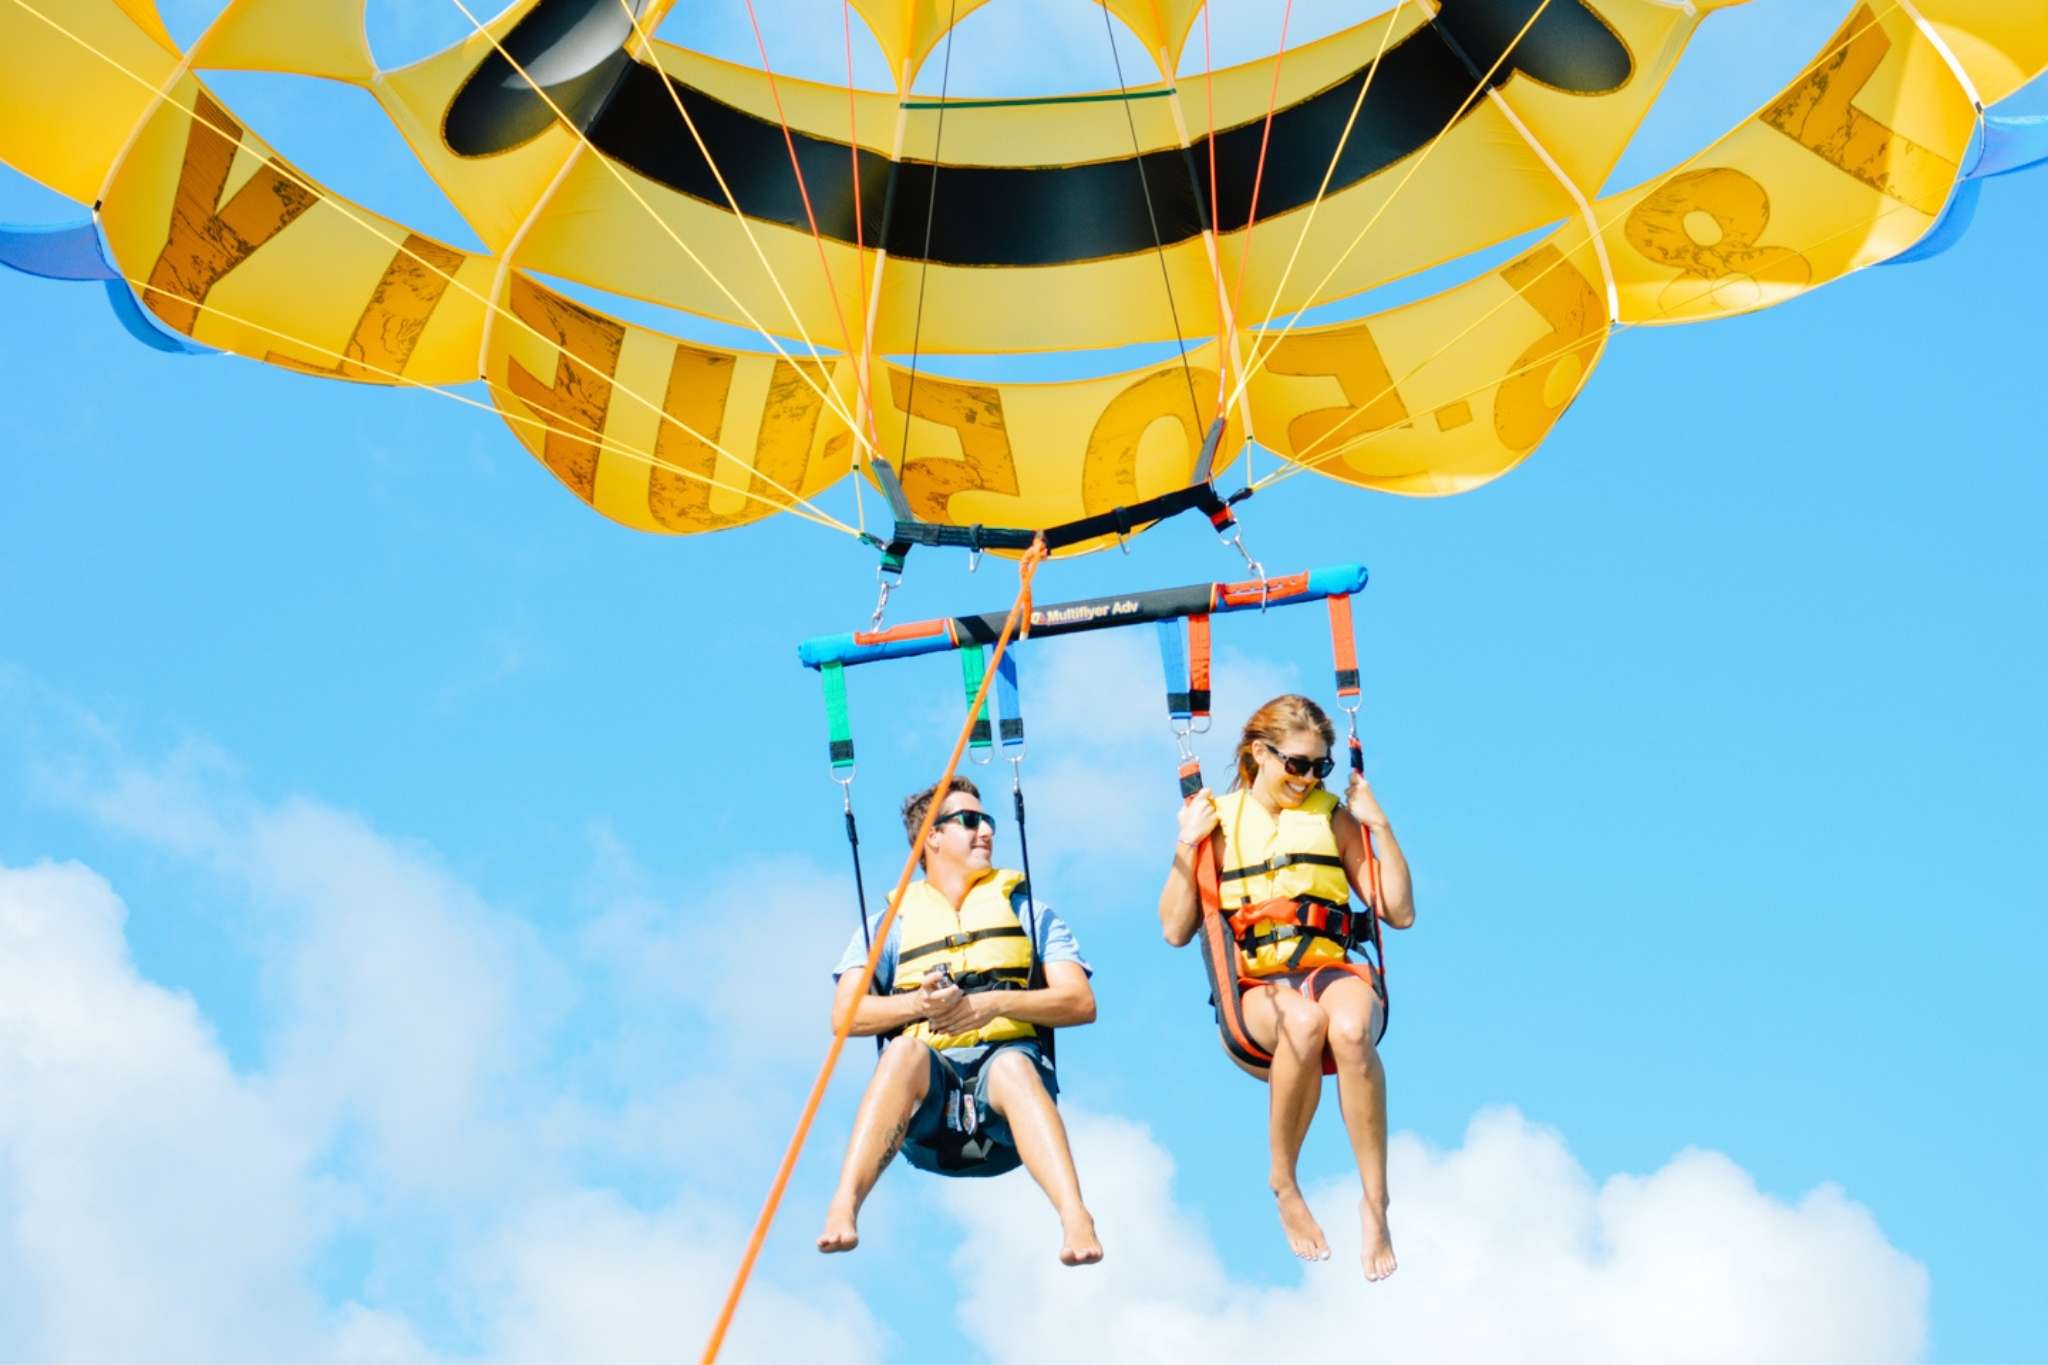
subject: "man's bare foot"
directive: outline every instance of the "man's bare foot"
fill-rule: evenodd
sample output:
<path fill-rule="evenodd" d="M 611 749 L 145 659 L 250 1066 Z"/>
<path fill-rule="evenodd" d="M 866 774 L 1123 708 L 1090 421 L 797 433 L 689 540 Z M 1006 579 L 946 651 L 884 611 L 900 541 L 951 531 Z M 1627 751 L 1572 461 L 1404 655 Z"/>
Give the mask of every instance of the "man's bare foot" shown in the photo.
<path fill-rule="evenodd" d="M 1366 1279 L 1373 1282 L 1383 1280 L 1395 1272 L 1397 1263 L 1383 1209 L 1375 1209 L 1369 1201 L 1361 1200 L 1360 1212 L 1363 1241 L 1361 1258 Z"/>
<path fill-rule="evenodd" d="M 1323 1232 L 1311 1213 L 1297 1185 L 1275 1189 L 1280 1220 L 1291 1250 L 1297 1256 L 1306 1260 L 1327 1260 L 1331 1253 Z"/>
<path fill-rule="evenodd" d="M 822 1253 L 849 1252 L 859 1245 L 855 1210 L 835 1200 L 828 1211 L 824 1230 L 816 1240 L 817 1249 Z"/>
<path fill-rule="evenodd" d="M 1092 1265 L 1102 1260 L 1103 1250 L 1096 1233 L 1092 1217 L 1084 1209 L 1071 1219 L 1063 1217 L 1063 1244 L 1059 1254 L 1060 1263 L 1069 1266 Z"/>

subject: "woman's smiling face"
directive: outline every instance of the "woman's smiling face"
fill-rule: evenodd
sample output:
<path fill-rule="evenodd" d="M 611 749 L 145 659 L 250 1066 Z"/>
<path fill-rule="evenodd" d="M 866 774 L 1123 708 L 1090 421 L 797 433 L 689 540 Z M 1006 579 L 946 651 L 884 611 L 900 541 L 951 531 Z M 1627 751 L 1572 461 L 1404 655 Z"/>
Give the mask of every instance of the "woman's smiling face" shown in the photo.
<path fill-rule="evenodd" d="M 1321 784 L 1314 767 L 1328 757 L 1329 747 L 1315 730 L 1292 731 L 1276 744 L 1259 741 L 1254 750 L 1259 771 L 1252 787 L 1254 796 L 1270 808 L 1277 810 L 1297 808 Z M 1299 774 L 1289 772 L 1286 759 L 1297 760 L 1294 766 L 1305 770 Z"/>

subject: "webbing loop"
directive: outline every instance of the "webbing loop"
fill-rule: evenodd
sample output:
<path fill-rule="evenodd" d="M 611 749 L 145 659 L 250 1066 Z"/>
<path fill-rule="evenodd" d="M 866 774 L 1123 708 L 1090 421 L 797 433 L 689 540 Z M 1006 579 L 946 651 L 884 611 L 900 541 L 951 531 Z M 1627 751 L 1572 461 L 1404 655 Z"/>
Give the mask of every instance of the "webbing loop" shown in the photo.
<path fill-rule="evenodd" d="M 978 644 L 963 646 L 959 651 L 963 686 L 970 717 L 970 762 L 985 766 L 992 761 L 992 735 L 984 684 L 987 669 L 985 648 Z"/>
<path fill-rule="evenodd" d="M 1207 733 L 1211 727 L 1211 621 L 1207 612 L 1187 616 L 1189 643 L 1188 705 L 1191 716 L 1190 732 L 1196 734 Z"/>
<path fill-rule="evenodd" d="M 1019 644 L 1014 642 L 996 665 L 996 710 L 998 718 L 998 735 L 1004 756 L 1014 766 L 1024 758 L 1026 750 L 1024 727 L 1019 697 L 1018 666 Z"/>
<path fill-rule="evenodd" d="M 855 750 L 851 733 L 843 663 L 834 662 L 823 666 L 819 669 L 824 691 L 829 733 L 829 754 L 834 780 L 845 784 L 851 782 L 855 774 Z"/>
<path fill-rule="evenodd" d="M 1157 621 L 1156 628 L 1165 680 L 1167 710 L 1176 734 L 1184 735 L 1190 732 L 1193 717 L 1190 673 L 1182 617 L 1173 617 Z"/>
<path fill-rule="evenodd" d="M 1362 698 L 1350 595 L 1334 594 L 1327 599 L 1331 626 L 1334 669 L 1339 708 L 1346 713 L 1349 727 L 1348 740 L 1350 767 L 1354 773 L 1363 774 L 1364 762 L 1357 721 Z"/>

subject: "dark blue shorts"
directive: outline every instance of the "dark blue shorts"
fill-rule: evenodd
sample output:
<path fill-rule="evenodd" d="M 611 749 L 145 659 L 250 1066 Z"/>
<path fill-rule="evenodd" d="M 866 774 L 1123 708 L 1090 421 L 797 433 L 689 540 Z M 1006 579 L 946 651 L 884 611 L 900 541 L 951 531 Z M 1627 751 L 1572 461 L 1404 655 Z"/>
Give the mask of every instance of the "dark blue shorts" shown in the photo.
<path fill-rule="evenodd" d="M 914 1166 L 938 1175 L 979 1177 L 1003 1174 L 1021 1165 L 1008 1122 L 989 1107 L 987 1091 L 991 1060 L 1010 1049 L 1026 1052 L 1051 1098 L 1058 1099 L 1057 1077 L 1033 1040 L 1019 1039 L 979 1048 L 955 1049 L 943 1052 L 927 1048 L 930 1068 L 928 1092 L 908 1127 L 902 1155 Z"/>

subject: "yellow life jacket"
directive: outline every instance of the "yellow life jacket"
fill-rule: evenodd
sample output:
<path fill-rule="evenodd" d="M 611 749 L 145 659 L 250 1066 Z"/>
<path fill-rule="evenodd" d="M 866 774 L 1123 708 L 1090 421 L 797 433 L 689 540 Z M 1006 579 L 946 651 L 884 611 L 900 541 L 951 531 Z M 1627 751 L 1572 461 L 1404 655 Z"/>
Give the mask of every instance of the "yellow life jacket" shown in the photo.
<path fill-rule="evenodd" d="M 970 887 L 957 913 L 943 896 L 922 879 L 910 883 L 897 912 L 901 935 L 893 990 L 900 993 L 919 990 L 927 973 L 943 962 L 966 991 L 1029 987 L 1034 948 L 1013 907 L 1011 898 L 1024 879 L 1019 871 L 997 870 Z M 981 1029 L 968 1034 L 934 1035 L 928 1022 L 920 1020 L 903 1031 L 940 1050 L 1036 1036 L 1039 1031 L 1031 1024 L 998 1016 Z"/>
<path fill-rule="evenodd" d="M 1338 799 L 1326 789 L 1311 791 L 1300 806 L 1273 814 L 1246 790 L 1232 792 L 1216 798 L 1223 840 L 1220 886 L 1221 907 L 1240 939 L 1270 935 L 1276 928 L 1297 925 L 1296 903 L 1307 901 L 1342 910 L 1349 905 L 1351 889 L 1342 864 L 1331 820 Z M 1242 974 L 1254 977 L 1341 963 L 1349 959 L 1343 943 L 1328 936 L 1294 934 L 1239 953 Z M 1250 913 L 1272 902 L 1276 915 Z"/>

